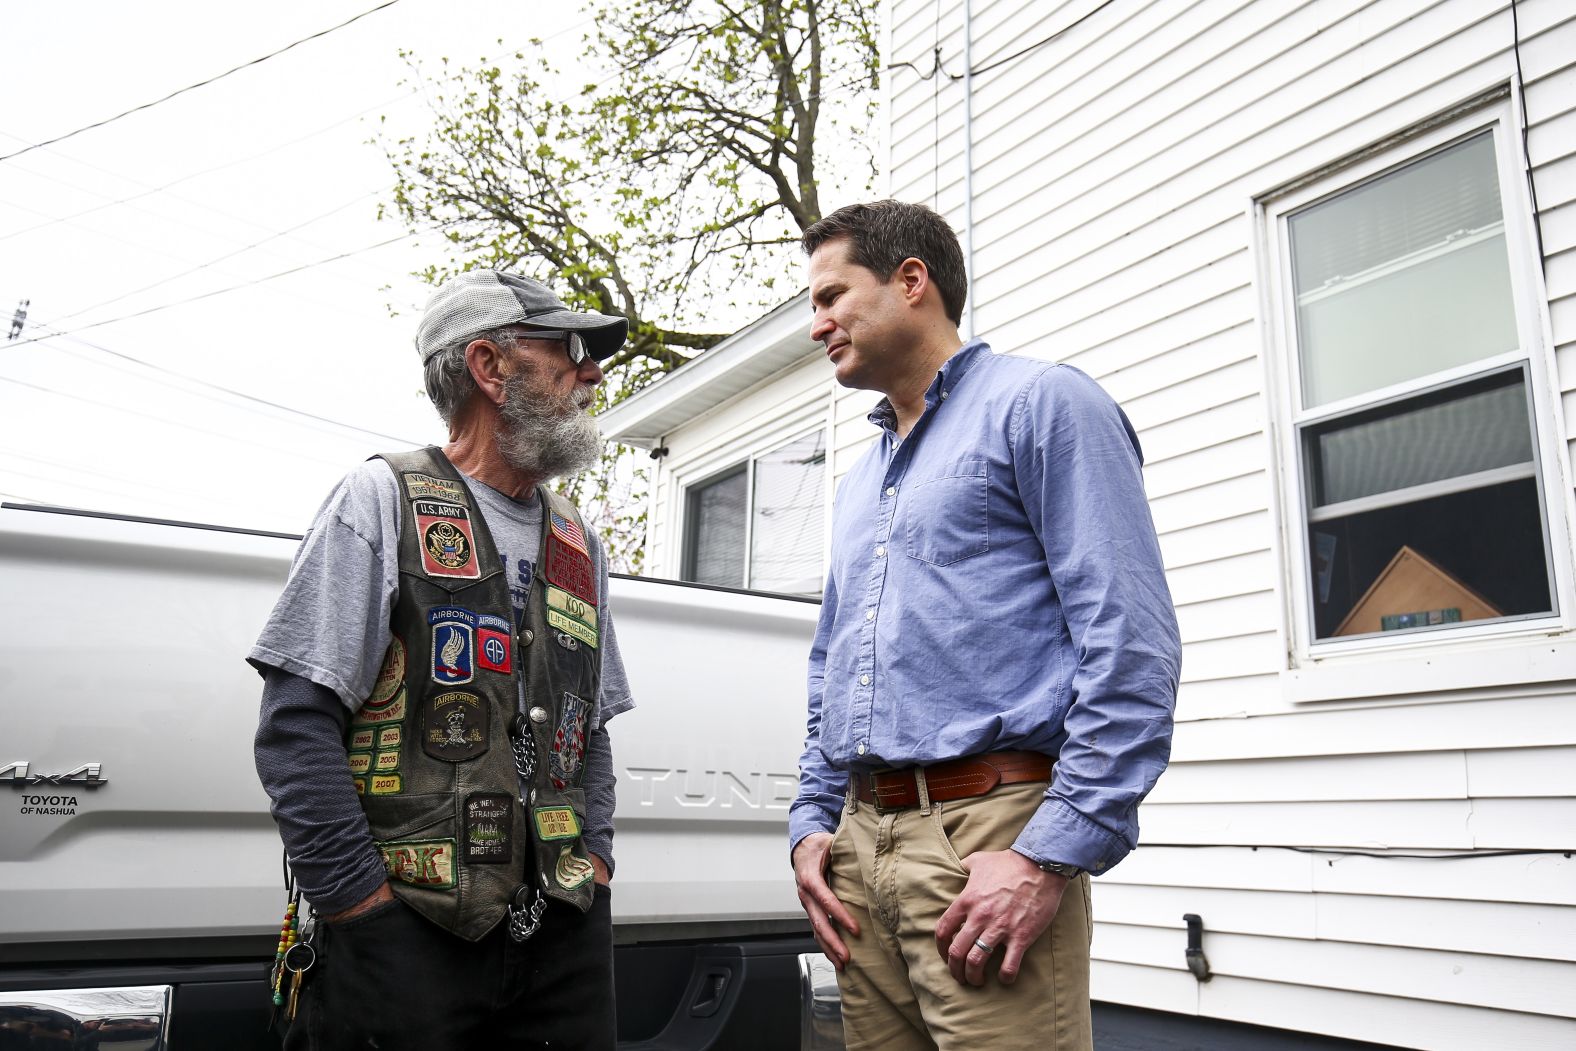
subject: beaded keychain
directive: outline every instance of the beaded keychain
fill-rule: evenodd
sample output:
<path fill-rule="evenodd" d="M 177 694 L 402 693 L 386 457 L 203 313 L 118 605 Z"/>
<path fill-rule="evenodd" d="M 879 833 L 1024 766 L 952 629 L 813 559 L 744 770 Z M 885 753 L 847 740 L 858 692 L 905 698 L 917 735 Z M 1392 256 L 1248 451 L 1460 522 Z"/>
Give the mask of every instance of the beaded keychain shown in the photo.
<path fill-rule="evenodd" d="M 272 997 L 273 1004 L 276 1010 L 284 1005 L 283 981 L 285 955 L 299 941 L 299 933 L 297 916 L 300 895 L 292 880 L 290 895 L 281 925 L 271 977 Z"/>

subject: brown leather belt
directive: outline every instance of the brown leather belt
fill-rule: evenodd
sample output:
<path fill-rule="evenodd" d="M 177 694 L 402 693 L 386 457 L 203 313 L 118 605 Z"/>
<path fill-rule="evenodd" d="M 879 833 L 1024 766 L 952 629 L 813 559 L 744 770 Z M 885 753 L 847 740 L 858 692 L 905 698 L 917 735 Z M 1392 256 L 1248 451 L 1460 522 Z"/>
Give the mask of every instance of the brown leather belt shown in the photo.
<path fill-rule="evenodd" d="M 1055 761 L 1053 757 L 1030 751 L 998 751 L 992 753 L 942 762 L 919 768 L 890 769 L 866 773 L 854 772 L 852 776 L 856 798 L 882 812 L 920 806 L 920 797 L 915 774 L 916 769 L 923 769 L 929 799 L 935 803 L 984 795 L 999 785 L 1051 780 Z"/>

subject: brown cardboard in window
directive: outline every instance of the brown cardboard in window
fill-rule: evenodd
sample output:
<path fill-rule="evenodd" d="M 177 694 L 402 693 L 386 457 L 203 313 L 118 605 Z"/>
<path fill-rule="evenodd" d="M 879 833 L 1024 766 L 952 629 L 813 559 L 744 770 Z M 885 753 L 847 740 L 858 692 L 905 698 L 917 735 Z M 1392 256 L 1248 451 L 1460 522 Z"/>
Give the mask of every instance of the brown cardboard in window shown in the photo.
<path fill-rule="evenodd" d="M 1381 632 L 1383 615 L 1454 607 L 1459 608 L 1461 621 L 1501 617 L 1501 611 L 1454 576 L 1408 546 L 1404 544 L 1332 634 L 1337 637 Z"/>

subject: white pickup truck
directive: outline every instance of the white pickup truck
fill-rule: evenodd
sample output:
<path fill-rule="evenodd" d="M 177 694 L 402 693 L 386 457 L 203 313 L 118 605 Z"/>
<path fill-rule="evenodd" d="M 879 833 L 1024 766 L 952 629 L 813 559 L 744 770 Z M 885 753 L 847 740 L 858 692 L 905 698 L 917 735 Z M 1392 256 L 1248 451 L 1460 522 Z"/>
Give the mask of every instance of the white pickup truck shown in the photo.
<path fill-rule="evenodd" d="M 284 903 L 280 844 L 254 770 L 251 750 L 262 682 L 243 659 L 284 583 L 297 537 L 0 503 L 0 1047 L 241 1048 L 273 1046 L 265 981 Z M 837 1034 L 834 999 L 817 1001 L 798 957 L 815 949 L 791 885 L 785 827 L 803 731 L 804 662 L 819 607 L 812 601 L 618 576 L 610 595 L 638 708 L 610 724 L 619 775 L 614 908 L 621 1049 L 795 1048 L 818 1032 Z"/>

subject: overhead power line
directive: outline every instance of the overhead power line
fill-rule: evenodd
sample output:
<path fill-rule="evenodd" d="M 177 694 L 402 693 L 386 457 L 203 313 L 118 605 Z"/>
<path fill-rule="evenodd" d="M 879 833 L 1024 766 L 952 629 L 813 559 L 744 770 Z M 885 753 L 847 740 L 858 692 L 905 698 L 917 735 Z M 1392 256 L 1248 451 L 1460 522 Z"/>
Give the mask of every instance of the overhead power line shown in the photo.
<path fill-rule="evenodd" d="M 162 97 L 46 140 L 28 145 L 22 149 L 0 156 L 0 162 L 6 161 L 40 148 L 58 143 L 90 130 L 102 127 L 131 115 L 154 107 L 181 95 L 216 82 L 240 71 L 259 64 L 313 40 L 321 38 L 399 2 L 399 0 L 386 1 L 343 22 L 300 39 L 274 51 L 209 78 L 176 90 Z"/>
<path fill-rule="evenodd" d="M 98 321 L 72 329 L 15 341 L 10 346 L 17 347 L 59 336 L 72 335 L 106 325 L 137 318 L 268 282 L 341 260 L 396 243 L 418 235 L 422 231 L 412 231 L 364 247 L 294 267 L 256 279 L 134 312 Z"/>
<path fill-rule="evenodd" d="M 66 339 L 97 352 L 132 363 L 154 372 L 161 373 L 242 401 L 366 435 L 414 446 L 424 444 L 412 439 L 380 432 L 323 416 L 217 384 L 199 377 L 140 358 L 67 333 L 57 331 L 49 334 Z M 171 384 L 165 384 L 173 389 L 183 389 Z M 53 348 L 70 352 L 70 348 Z M 35 324 L 35 328 L 44 328 Z M 189 394 L 197 392 L 184 391 Z"/>

